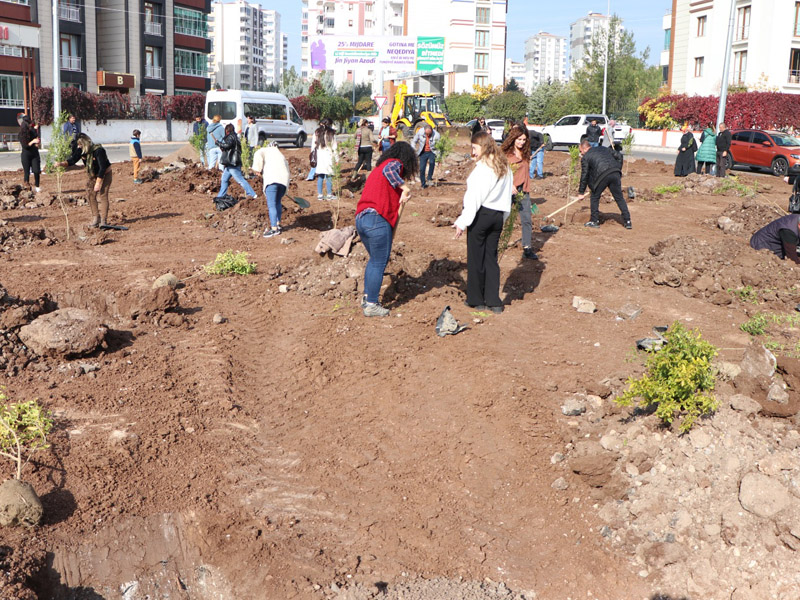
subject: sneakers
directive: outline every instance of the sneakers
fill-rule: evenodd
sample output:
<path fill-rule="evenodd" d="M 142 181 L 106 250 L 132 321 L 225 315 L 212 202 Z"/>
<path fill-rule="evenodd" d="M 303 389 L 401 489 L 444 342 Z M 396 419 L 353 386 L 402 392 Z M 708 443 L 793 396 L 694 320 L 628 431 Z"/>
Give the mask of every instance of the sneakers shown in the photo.
<path fill-rule="evenodd" d="M 599 222 L 595 221 L 587 221 L 584 226 L 590 228 L 599 228 L 600 226 Z"/>
<path fill-rule="evenodd" d="M 323 195 L 322 194 L 318 194 L 317 196 L 317 200 L 319 201 L 323 201 L 324 199 Z"/>
<path fill-rule="evenodd" d="M 331 202 L 336 201 L 337 199 L 335 195 L 330 195 L 326 197 L 325 200 Z"/>
<path fill-rule="evenodd" d="M 484 311 L 488 308 L 484 305 L 473 305 L 469 304 L 467 300 L 464 301 L 465 306 L 466 306 L 474 310 L 480 311 Z"/>
<path fill-rule="evenodd" d="M 364 304 L 363 313 L 365 317 L 384 317 L 389 315 L 389 309 L 383 307 L 377 303 L 372 303 L 366 302 Z"/>
<path fill-rule="evenodd" d="M 138 179 L 134 179 L 133 183 L 136 184 L 142 184 L 143 182 L 142 180 L 137 178 Z"/>
<path fill-rule="evenodd" d="M 500 314 L 504 311 L 504 307 L 502 305 L 498 306 L 492 306 L 488 307 L 491 312 L 495 314 Z"/>
<path fill-rule="evenodd" d="M 39 187 L 34 187 L 33 189 L 34 193 L 38 194 L 39 193 L 41 192 L 41 188 Z"/>
<path fill-rule="evenodd" d="M 265 238 L 269 238 L 280 235 L 282 232 L 282 230 L 280 226 L 278 226 L 274 228 L 266 228 L 263 234 L 264 239 Z"/>
<path fill-rule="evenodd" d="M 624 222 L 624 227 L 629 230 L 632 229 L 632 224 L 630 220 Z"/>
<path fill-rule="evenodd" d="M 529 247 L 524 247 L 523 250 L 523 258 L 535 260 L 538 260 L 538 255 Z"/>

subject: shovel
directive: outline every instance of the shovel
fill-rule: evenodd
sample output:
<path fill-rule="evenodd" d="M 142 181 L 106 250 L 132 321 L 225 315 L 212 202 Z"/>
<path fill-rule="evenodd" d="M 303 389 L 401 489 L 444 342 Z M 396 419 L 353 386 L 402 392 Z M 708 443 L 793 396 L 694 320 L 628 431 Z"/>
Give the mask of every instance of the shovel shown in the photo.
<path fill-rule="evenodd" d="M 296 197 L 288 196 L 288 198 L 297 204 L 301 209 L 305 209 L 310 207 L 311 206 L 309 202 L 305 199 L 300 197 Z"/>

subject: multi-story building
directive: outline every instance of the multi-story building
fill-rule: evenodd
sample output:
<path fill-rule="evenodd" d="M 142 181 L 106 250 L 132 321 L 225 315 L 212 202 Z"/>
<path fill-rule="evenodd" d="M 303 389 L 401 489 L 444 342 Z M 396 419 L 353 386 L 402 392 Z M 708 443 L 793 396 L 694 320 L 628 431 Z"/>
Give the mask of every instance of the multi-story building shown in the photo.
<path fill-rule="evenodd" d="M 691 95 L 720 94 L 731 7 L 731 2 L 735 2 L 735 27 L 732 45 L 728 85 L 744 86 L 753 89 L 771 89 L 786 93 L 800 93 L 800 1 L 790 0 L 673 0 L 669 24 L 671 39 L 669 58 L 669 87 L 675 93 L 685 93 Z"/>
<path fill-rule="evenodd" d="M 289 48 L 288 34 L 282 31 L 281 36 L 281 46 L 282 50 L 281 59 L 281 76 L 289 70 L 288 62 Z"/>
<path fill-rule="evenodd" d="M 570 29 L 570 77 L 584 65 L 587 57 L 592 52 L 592 41 L 596 35 L 600 35 L 608 30 L 610 19 L 609 15 L 605 15 L 600 13 L 589 12 L 586 16 L 579 19 L 571 24 Z M 623 32 L 624 28 L 620 23 L 619 30 Z"/>
<path fill-rule="evenodd" d="M 526 81 L 525 64 L 516 62 L 510 58 L 506 58 L 505 77 L 505 82 L 507 86 L 513 78 L 522 91 L 527 90 Z"/>
<path fill-rule="evenodd" d="M 302 71 L 305 77 L 313 77 L 314 73 L 310 64 L 310 38 L 324 35 L 399 37 L 445 37 L 444 71 L 435 76 L 441 78 L 441 83 L 434 83 L 431 89 L 441 89 L 444 93 L 472 91 L 474 85 L 503 85 L 505 72 L 505 52 L 507 0 L 376 0 L 303 0 L 302 15 Z M 359 81 L 391 80 L 397 75 L 405 75 L 404 79 L 432 78 L 412 72 L 396 73 L 370 71 L 354 73 L 353 69 L 345 66 L 332 69 L 335 83 L 355 78 Z"/>
<path fill-rule="evenodd" d="M 672 11 L 668 9 L 662 19 L 662 27 L 664 31 L 664 44 L 660 54 L 660 58 L 659 65 L 662 72 L 661 83 L 662 87 L 666 86 L 669 80 L 670 66 L 670 53 L 672 34 Z"/>
<path fill-rule="evenodd" d="M 275 39 L 280 37 L 280 15 L 276 11 L 263 9 L 260 5 L 242 0 L 236 0 L 232 2 L 214 2 L 213 7 L 213 51 L 210 68 L 214 85 L 225 88 L 252 90 L 261 90 L 275 81 L 274 65 Z"/>
<path fill-rule="evenodd" d="M 128 0 L 62 0 L 59 4 L 59 77 L 62 86 L 73 86 L 89 92 L 118 91 L 136 96 L 149 93 L 163 95 L 201 93 L 209 89 L 210 82 L 207 76 L 207 57 L 212 43 L 208 36 L 207 19 L 210 9 L 209 0 L 138 0 L 132 3 Z M 41 18 L 41 57 L 53 56 L 51 18 Z M 53 86 L 54 77 L 52 60 L 41 58 L 38 63 L 42 86 Z M 37 0 L 39 16 L 49 15 L 52 4 L 49 0 Z"/>
<path fill-rule="evenodd" d="M 539 33 L 528 38 L 525 44 L 525 78 L 528 85 L 528 91 L 539 85 L 557 81 L 567 82 L 567 45 L 566 38 L 543 32 Z"/>
<path fill-rule="evenodd" d="M 16 115 L 31 106 L 31 91 L 38 83 L 36 63 L 40 43 L 39 28 L 36 22 L 37 4 L 30 5 L 26 0 L 0 0 L 0 134 L 16 134 L 19 129 Z"/>
<path fill-rule="evenodd" d="M 280 19 L 280 14 L 273 10 L 264 10 L 264 79 L 267 84 L 279 84 L 283 70 L 282 53 L 283 55 L 283 37 L 281 32 Z"/>

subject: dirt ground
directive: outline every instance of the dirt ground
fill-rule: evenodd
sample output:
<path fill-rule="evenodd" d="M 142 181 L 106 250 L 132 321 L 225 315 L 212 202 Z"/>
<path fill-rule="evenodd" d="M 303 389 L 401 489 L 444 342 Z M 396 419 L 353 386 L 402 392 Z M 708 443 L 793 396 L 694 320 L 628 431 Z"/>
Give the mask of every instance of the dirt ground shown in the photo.
<path fill-rule="evenodd" d="M 24 472 L 45 504 L 45 522 L 33 531 L 0 530 L 0 597 L 45 599 L 236 598 L 420 598 L 679 599 L 657 570 L 642 572 L 624 546 L 613 546 L 602 536 L 598 505 L 624 492 L 568 473 L 569 491 L 550 486 L 564 472 L 552 457 L 577 441 L 575 427 L 560 408 L 570 394 L 620 391 L 627 376 L 643 371 L 634 344 L 654 327 L 679 320 L 702 331 L 727 360 L 738 361 L 750 337 L 738 328 L 757 308 L 790 311 L 800 299 L 796 268 L 747 247 L 750 233 L 780 214 L 790 191 L 780 180 L 760 177 L 759 194 L 752 198 L 698 191 L 657 194 L 653 188 L 674 183 L 671 164 L 632 162 L 622 182 L 638 193 L 630 205 L 634 229 L 624 230 L 615 204 L 605 197 L 601 229 L 587 230 L 588 199 L 556 214 L 557 234 L 539 233 L 544 217 L 566 203 L 566 154 L 549 152 L 544 161 L 548 178 L 534 185 L 536 261 L 523 260 L 518 242 L 501 257 L 503 315 L 473 313 L 465 306 L 466 244 L 447 227 L 461 202 L 469 161 L 439 166 L 440 185 L 415 192 L 398 228 L 384 294 L 391 317 L 366 320 L 358 307 L 365 252 L 357 243 L 348 259 L 313 253 L 321 231 L 329 229 L 337 203 L 316 201 L 315 184 L 303 180 L 307 151 L 286 149 L 294 174 L 289 194 L 311 200 L 307 211 L 285 198 L 284 235 L 262 239 L 268 216 L 263 195 L 220 214 L 212 210 L 219 177 L 194 166 L 145 174 L 146 183 L 134 186 L 129 163 L 113 165 L 111 220 L 129 231 L 90 232 L 83 171 L 71 171 L 63 178 L 71 233 L 68 239 L 52 176 L 43 176 L 43 194 L 33 198 L 14 188 L 22 173 L 0 173 L 0 370 L 7 393 L 14 400 L 37 398 L 56 415 L 51 444 Z M 66 307 L 89 308 L 110 328 L 104 346 L 92 355 L 68 360 L 36 357 L 15 333 L 38 314 Z M 258 271 L 250 276 L 207 276 L 201 268 L 227 249 L 248 252 Z M 154 279 L 169 271 L 179 278 L 176 307 L 153 306 L 146 301 Z M 470 328 L 457 336 L 437 337 L 433 325 L 445 305 Z M 352 224 L 359 186 L 350 184 L 341 197 L 339 226 Z M 581 315 L 571 305 L 575 295 L 593 300 L 599 311 Z M 635 319 L 619 318 L 621 307 L 633 304 L 642 310 Z M 741 224 L 723 231 L 720 216 Z M 752 186 L 756 178 L 739 174 L 739 181 Z"/>

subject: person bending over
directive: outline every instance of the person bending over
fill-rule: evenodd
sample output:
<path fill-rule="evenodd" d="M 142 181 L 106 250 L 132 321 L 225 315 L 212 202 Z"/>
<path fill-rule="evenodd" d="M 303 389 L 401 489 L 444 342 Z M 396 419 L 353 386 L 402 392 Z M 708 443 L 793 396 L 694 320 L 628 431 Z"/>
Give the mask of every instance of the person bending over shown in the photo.
<path fill-rule="evenodd" d="M 800 214 L 789 214 L 775 220 L 753 234 L 750 240 L 750 246 L 757 250 L 768 249 L 782 260 L 788 258 L 794 262 L 800 264 L 797 249 L 800 242 L 800 232 L 798 228 L 800 223 Z"/>

